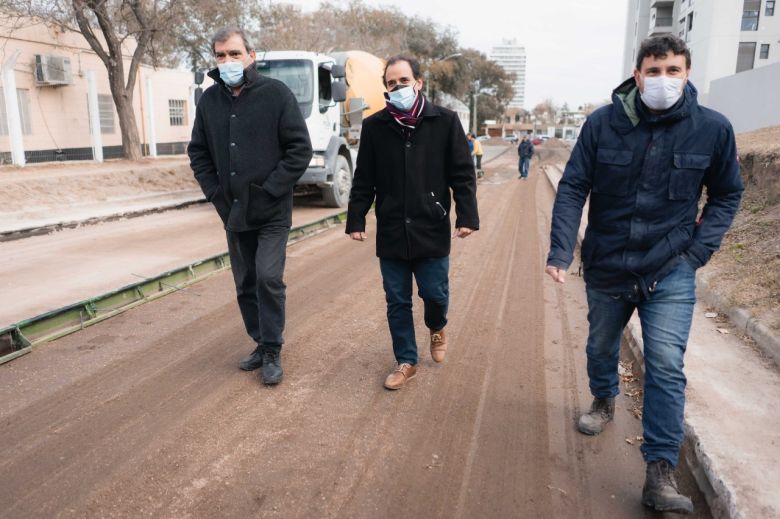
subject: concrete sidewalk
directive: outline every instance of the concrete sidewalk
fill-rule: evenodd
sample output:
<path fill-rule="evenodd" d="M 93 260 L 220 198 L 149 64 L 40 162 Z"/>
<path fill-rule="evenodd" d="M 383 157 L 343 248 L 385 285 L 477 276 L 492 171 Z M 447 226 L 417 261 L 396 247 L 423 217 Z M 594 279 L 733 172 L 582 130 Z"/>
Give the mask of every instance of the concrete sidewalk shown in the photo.
<path fill-rule="evenodd" d="M 720 299 L 713 293 L 700 270 L 697 277 L 699 301 L 696 306 L 686 355 L 687 397 L 685 417 L 686 443 L 690 455 L 688 463 L 715 517 L 741 518 L 780 517 L 780 414 L 775 412 L 780 398 L 780 372 L 771 357 L 773 351 L 780 351 L 780 340 L 767 329 L 748 325 L 753 321 L 745 310 L 716 307 Z M 626 330 L 626 339 L 638 365 L 643 366 L 643 343 L 638 317 L 634 314 Z M 552 186 L 556 189 L 562 173 L 560 168 L 548 167 L 544 169 Z M 585 211 L 578 239 L 582 239 L 587 220 Z M 768 350 L 768 354 L 749 343 L 755 340 Z M 730 314 L 742 317 L 730 322 L 722 317 Z"/>

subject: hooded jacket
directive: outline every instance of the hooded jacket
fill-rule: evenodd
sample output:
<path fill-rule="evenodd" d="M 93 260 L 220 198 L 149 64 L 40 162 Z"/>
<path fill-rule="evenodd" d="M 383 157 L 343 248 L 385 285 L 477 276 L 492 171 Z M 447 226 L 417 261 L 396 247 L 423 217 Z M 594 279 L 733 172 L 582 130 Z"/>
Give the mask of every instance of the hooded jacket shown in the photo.
<path fill-rule="evenodd" d="M 585 280 L 590 287 L 609 293 L 638 292 L 646 298 L 662 278 L 682 261 L 688 261 L 694 269 L 703 266 L 718 248 L 738 209 L 743 186 L 740 174 L 733 129 L 725 116 L 697 104 L 697 89 L 689 82 L 684 89 L 683 96 L 672 108 L 659 114 L 651 113 L 641 101 L 635 80 L 631 77 L 612 92 L 612 104 L 598 109 L 586 121 L 564 171 L 554 205 L 548 265 L 566 269 L 571 263 L 582 211 L 586 198 L 590 195 L 588 222 L 581 251 Z M 707 191 L 707 201 L 699 217 L 699 199 L 705 186 Z"/>
<path fill-rule="evenodd" d="M 286 85 L 280 81 L 259 75 L 253 65 L 244 70 L 245 82 L 238 96 L 234 96 L 219 76 L 218 68 L 208 74 L 216 83 L 206 89 L 198 103 L 191 139 L 187 150 L 194 175 L 207 199 L 213 203 L 227 230 L 237 232 L 252 230 L 268 224 L 291 225 L 293 188 L 308 166 L 313 153 L 307 127 L 295 97 Z"/>
<path fill-rule="evenodd" d="M 434 105 L 426 100 L 420 120 L 407 141 L 399 125 L 385 108 L 365 120 L 362 127 L 360 145 L 349 203 L 346 229 L 347 233 L 365 231 L 366 221 L 365 217 L 375 199 L 377 224 L 376 252 L 378 257 L 389 259 L 409 259 L 443 257 L 449 255 L 451 243 L 450 211 L 452 197 L 456 204 L 456 227 L 479 229 L 475 171 L 461 122 L 453 111 Z"/>

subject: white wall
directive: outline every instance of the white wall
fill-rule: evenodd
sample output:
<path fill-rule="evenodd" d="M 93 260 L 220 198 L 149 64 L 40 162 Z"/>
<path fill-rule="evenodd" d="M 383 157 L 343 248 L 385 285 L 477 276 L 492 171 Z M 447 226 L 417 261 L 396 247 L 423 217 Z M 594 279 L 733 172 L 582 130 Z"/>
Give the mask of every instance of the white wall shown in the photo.
<path fill-rule="evenodd" d="M 736 132 L 739 133 L 769 126 L 780 125 L 780 67 L 780 62 L 770 65 L 722 78 L 712 82 L 708 98 L 708 106 L 724 114 L 731 122 Z"/>

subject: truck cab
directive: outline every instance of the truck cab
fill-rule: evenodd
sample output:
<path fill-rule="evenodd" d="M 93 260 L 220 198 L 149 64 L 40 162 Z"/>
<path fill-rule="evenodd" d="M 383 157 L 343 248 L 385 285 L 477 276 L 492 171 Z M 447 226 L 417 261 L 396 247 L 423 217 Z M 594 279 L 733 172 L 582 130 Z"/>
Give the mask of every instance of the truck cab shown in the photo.
<path fill-rule="evenodd" d="M 298 194 L 320 193 L 327 205 L 334 207 L 345 207 L 348 202 L 357 151 L 357 137 L 363 114 L 368 108 L 363 97 L 348 96 L 349 80 L 347 69 L 365 70 L 365 66 L 350 67 L 350 56 L 356 54 L 368 56 L 380 64 L 380 59 L 367 54 L 355 51 L 337 54 L 333 56 L 303 51 L 270 51 L 257 54 L 256 68 L 261 75 L 285 82 L 295 96 L 308 128 L 313 148 L 313 157 L 308 168 L 295 187 Z M 379 74 L 370 85 L 375 100 L 378 88 L 384 91 Z M 358 72 L 366 76 L 368 72 Z"/>

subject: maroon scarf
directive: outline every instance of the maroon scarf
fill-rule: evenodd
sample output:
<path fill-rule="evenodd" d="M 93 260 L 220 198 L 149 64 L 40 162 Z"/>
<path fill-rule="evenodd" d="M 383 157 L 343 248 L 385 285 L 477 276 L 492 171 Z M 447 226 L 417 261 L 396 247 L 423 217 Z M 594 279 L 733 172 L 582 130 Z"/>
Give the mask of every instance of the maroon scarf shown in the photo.
<path fill-rule="evenodd" d="M 421 92 L 418 92 L 416 100 L 408 112 L 401 111 L 389 102 L 389 100 L 386 100 L 387 109 L 389 113 L 400 126 L 404 129 L 405 133 L 413 131 L 416 127 L 421 117 L 425 102 L 424 97 Z"/>

